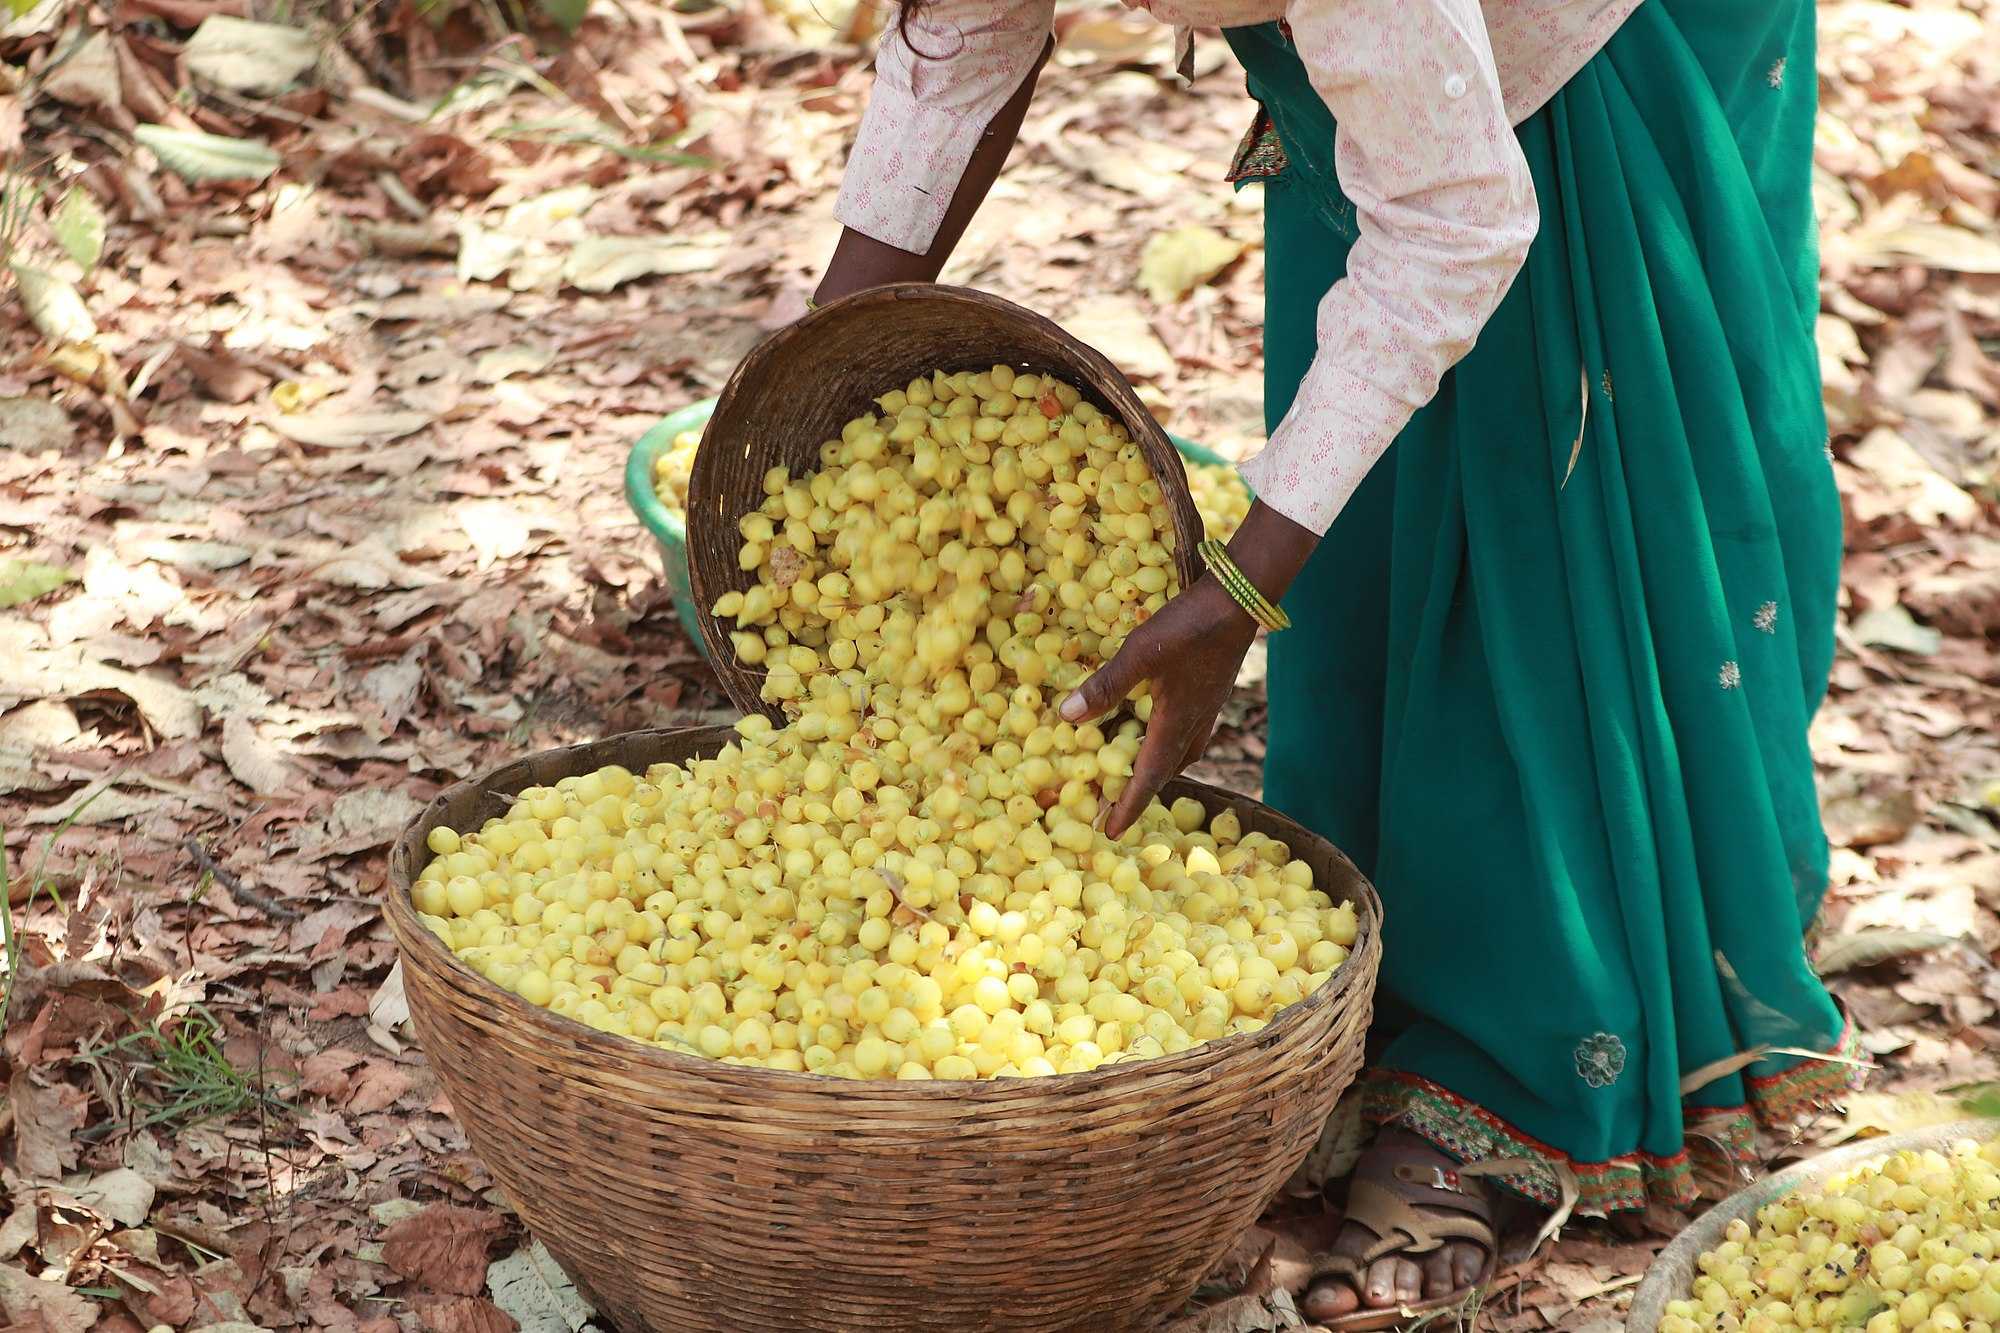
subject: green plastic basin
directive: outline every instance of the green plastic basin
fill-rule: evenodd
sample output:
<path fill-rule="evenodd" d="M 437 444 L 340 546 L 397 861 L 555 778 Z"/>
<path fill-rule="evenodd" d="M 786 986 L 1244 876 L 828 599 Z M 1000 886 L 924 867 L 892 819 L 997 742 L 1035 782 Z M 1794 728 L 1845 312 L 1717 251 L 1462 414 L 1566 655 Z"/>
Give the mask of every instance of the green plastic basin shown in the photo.
<path fill-rule="evenodd" d="M 665 579 L 679 620 L 705 658 L 710 651 L 701 633 L 689 575 L 684 516 L 663 503 L 653 485 L 657 461 L 681 433 L 704 428 L 713 412 L 717 400 L 709 398 L 669 415 L 648 431 L 634 444 L 625 467 L 624 485 L 627 501 L 660 549 Z"/>
<path fill-rule="evenodd" d="M 678 618 L 705 657 L 710 651 L 701 634 L 693 596 L 687 558 L 686 529 L 683 516 L 661 501 L 653 487 L 657 460 L 683 432 L 705 428 L 717 402 L 713 398 L 689 406 L 664 418 L 637 441 L 628 456 L 624 477 L 625 494 L 631 508 L 658 545 L 666 581 Z M 1206 447 L 1170 433 L 1169 438 L 1186 461 L 1227 466 L 1229 461 Z"/>

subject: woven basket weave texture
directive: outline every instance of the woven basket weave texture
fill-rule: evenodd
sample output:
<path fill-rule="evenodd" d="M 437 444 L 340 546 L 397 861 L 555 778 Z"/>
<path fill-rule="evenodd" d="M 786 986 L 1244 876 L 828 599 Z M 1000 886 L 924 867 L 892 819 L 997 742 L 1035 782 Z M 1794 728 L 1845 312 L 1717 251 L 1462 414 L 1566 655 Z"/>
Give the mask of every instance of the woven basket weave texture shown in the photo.
<path fill-rule="evenodd" d="M 432 827 L 476 828 L 522 790 L 617 762 L 632 771 L 715 753 L 734 733 L 716 729 L 638 732 L 532 756 L 441 792 L 392 850 L 388 904 L 416 1029 L 471 1142 L 532 1229 L 621 1333 L 903 1332 L 1141 1333 L 1182 1306 L 1196 1284 L 1305 1157 L 1332 1106 L 1359 1068 L 1380 954 L 1381 905 L 1370 885 L 1335 848 L 1263 805 L 1184 779 L 1164 793 L 1239 811 L 1244 827 L 1284 840 L 1334 898 L 1354 902 L 1362 928 L 1350 958 L 1332 980 L 1258 1032 L 1200 1045 L 1178 1055 L 1067 1076 L 974 1082 L 868 1082 L 736 1067 L 611 1036 L 529 1004 L 463 965 L 420 923 L 409 895 Z"/>

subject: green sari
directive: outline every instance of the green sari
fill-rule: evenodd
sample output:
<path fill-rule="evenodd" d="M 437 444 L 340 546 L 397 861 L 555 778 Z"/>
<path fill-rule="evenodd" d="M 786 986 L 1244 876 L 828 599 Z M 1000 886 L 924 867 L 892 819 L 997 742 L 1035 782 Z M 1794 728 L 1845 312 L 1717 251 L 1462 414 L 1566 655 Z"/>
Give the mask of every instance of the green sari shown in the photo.
<path fill-rule="evenodd" d="M 1853 1037 L 1809 963 L 1802 939 L 1822 901 L 1828 864 L 1806 734 L 1830 672 L 1841 536 L 1814 342 L 1818 259 L 1809 180 L 1815 103 L 1814 6 L 1807 0 L 1647 0 L 1599 55 L 1518 131 L 1543 209 L 1528 263 L 1480 340 L 1368 477 L 1285 600 L 1296 628 L 1271 640 L 1266 799 L 1345 848 L 1380 887 L 1388 909 L 1376 1064 L 1361 1092 L 1370 1118 L 1415 1130 L 1461 1159 L 1524 1155 L 1537 1165 L 1506 1183 L 1535 1200 L 1555 1202 L 1567 1164 L 1590 1214 L 1694 1198 L 1693 1149 L 1748 1163 L 1758 1124 L 1782 1120 L 1848 1084 L 1853 1065 L 1783 1056 L 1755 1061 L 1684 1092 L 1683 1076 L 1762 1046 L 1843 1053 Z M 1358 223 L 1332 172 L 1333 123 L 1279 25 L 1228 32 L 1264 112 L 1235 173 L 1267 184 L 1267 420 L 1282 418 L 1314 353 L 1316 304 L 1342 272 Z"/>

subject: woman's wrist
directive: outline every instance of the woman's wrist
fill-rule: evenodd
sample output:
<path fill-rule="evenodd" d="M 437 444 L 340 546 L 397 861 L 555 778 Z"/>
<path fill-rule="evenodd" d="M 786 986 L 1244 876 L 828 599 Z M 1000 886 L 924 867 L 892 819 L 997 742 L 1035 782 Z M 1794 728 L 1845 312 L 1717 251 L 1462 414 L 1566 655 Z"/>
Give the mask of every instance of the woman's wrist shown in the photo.
<path fill-rule="evenodd" d="M 1213 573 L 1204 571 L 1187 593 L 1206 609 L 1212 623 L 1220 632 L 1239 636 L 1246 647 L 1254 638 L 1261 625 L 1240 602 L 1233 596 Z"/>
<path fill-rule="evenodd" d="M 901 250 L 848 228 L 843 233 L 813 298 L 817 304 L 824 305 L 847 295 L 874 287 L 903 282 L 927 282 L 935 280 L 944 262 L 942 256 L 917 255 Z"/>
<path fill-rule="evenodd" d="M 1259 593 L 1273 605 L 1278 604 L 1311 555 L 1319 540 L 1318 536 L 1262 502 L 1257 500 L 1226 546 L 1230 560 Z"/>

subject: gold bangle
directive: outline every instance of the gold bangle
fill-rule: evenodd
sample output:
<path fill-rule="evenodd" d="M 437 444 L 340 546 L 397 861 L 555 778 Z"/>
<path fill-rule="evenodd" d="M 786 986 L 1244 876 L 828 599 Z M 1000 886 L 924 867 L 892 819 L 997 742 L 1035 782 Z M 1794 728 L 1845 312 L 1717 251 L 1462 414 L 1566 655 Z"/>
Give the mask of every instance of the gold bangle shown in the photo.
<path fill-rule="evenodd" d="M 808 295 L 805 299 L 805 304 L 808 311 L 815 311 L 820 307 L 813 296 Z"/>
<path fill-rule="evenodd" d="M 1233 562 L 1222 543 L 1212 539 L 1199 544 L 1197 552 L 1204 564 L 1234 600 L 1261 626 L 1270 632 L 1277 632 L 1290 627 L 1291 623 L 1285 612 L 1264 596 Z"/>

